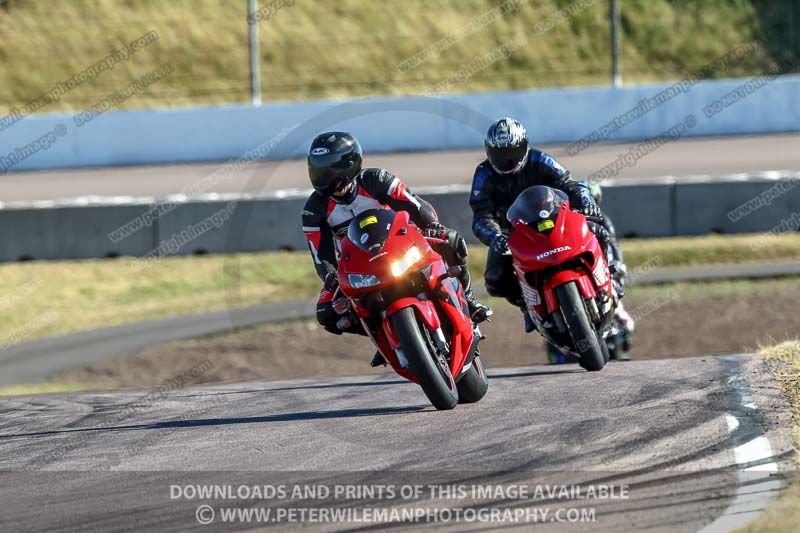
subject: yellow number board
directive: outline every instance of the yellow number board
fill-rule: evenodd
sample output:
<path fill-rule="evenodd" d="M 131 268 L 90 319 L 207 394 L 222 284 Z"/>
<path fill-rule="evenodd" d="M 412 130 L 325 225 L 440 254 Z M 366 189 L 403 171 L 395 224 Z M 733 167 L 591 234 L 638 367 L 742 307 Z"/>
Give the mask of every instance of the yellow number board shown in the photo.
<path fill-rule="evenodd" d="M 548 219 L 541 222 L 537 225 L 538 232 L 539 231 L 543 231 L 548 230 L 554 228 L 554 222 Z"/>
<path fill-rule="evenodd" d="M 368 216 L 360 221 L 359 224 L 360 229 L 362 229 L 369 225 L 377 223 L 378 221 L 376 216 Z"/>

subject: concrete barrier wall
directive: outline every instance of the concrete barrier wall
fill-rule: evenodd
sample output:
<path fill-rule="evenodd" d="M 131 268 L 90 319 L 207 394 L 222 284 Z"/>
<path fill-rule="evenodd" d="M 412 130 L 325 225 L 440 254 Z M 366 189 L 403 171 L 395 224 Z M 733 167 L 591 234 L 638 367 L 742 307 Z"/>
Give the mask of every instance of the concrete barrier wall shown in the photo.
<path fill-rule="evenodd" d="M 800 76 L 785 76 L 759 84 L 743 79 L 707 81 L 672 89 L 670 83 L 620 88 L 574 88 L 427 97 L 406 97 L 268 104 L 259 107 L 232 106 L 162 110 L 108 112 L 78 128 L 70 115 L 38 115 L 27 117 L 0 132 L 1 172 L 12 160 L 6 157 L 37 139 L 48 137 L 47 148 L 34 153 L 10 167 L 11 171 L 19 170 L 226 160 L 237 158 L 256 147 L 260 158 L 279 159 L 303 156 L 311 139 L 320 131 L 337 128 L 355 132 L 368 152 L 385 152 L 474 148 L 481 146 L 483 134 L 491 121 L 501 116 L 512 115 L 530 126 L 537 144 L 578 141 L 663 91 L 670 90 L 671 97 L 643 115 L 636 111 L 608 130 L 602 139 L 612 141 L 639 139 L 660 135 L 692 114 L 696 120 L 686 136 L 757 134 L 800 131 Z M 743 92 L 726 100 L 729 106 L 710 118 L 703 110 L 719 98 L 741 87 Z"/>
<path fill-rule="evenodd" d="M 146 228 L 116 243 L 109 238 L 109 234 L 124 224 L 149 210 L 150 204 L 127 205 L 9 209 L 0 209 L 0 262 L 15 261 L 22 259 L 70 259 L 99 258 L 111 256 L 143 256 L 153 249 L 155 240 L 154 228 Z"/>
<path fill-rule="evenodd" d="M 231 204 L 215 201 L 185 203 L 158 220 L 158 226 L 156 246 L 171 242 L 186 243 L 173 253 L 179 254 L 252 252 L 268 250 L 287 250 L 306 249 L 306 242 L 300 224 L 301 211 L 306 198 L 271 199 L 247 199 Z M 204 226 L 212 229 L 204 233 L 185 231 L 190 226 L 200 229 Z M 213 223 L 215 219 L 221 223 L 218 227 Z M 226 218 L 226 210 L 230 218 Z"/>
<path fill-rule="evenodd" d="M 14 261 L 22 259 L 75 259 L 113 256 L 188 255 L 199 253 L 226 253 L 274 250 L 305 250 L 307 246 L 300 225 L 300 213 L 306 197 L 287 198 L 241 198 L 232 203 L 230 199 L 180 202 L 165 210 L 149 224 L 121 239 L 110 237 L 115 230 L 151 211 L 154 204 L 145 202 L 117 205 L 68 206 L 13 208 L 0 209 L 0 261 Z M 686 182 L 605 187 L 603 209 L 613 219 L 620 237 L 657 237 L 706 234 L 711 232 L 734 233 L 777 231 L 795 231 L 800 223 L 800 175 L 787 174 L 780 179 L 754 178 L 742 181 Z M 424 194 L 434 205 L 444 223 L 457 229 L 473 243 L 477 242 L 471 231 L 472 214 L 468 204 L 468 190 Z"/>

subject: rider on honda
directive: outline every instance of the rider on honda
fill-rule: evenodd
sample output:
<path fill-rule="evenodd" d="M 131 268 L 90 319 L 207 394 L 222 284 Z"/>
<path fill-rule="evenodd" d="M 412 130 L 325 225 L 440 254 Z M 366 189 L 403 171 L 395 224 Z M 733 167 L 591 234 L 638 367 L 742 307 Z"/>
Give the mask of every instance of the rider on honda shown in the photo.
<path fill-rule="evenodd" d="M 504 297 L 512 304 L 520 307 L 524 315 L 526 332 L 535 331 L 535 325 L 528 313 L 515 275 L 507 243 L 512 227 L 506 216 L 508 210 L 520 193 L 532 186 L 543 185 L 561 190 L 568 195 L 572 208 L 592 217 L 602 217 L 601 211 L 588 190 L 572 178 L 567 170 L 549 155 L 530 146 L 525 128 L 515 119 L 506 117 L 500 119 L 491 125 L 485 137 L 485 148 L 487 159 L 478 165 L 475 172 L 470 197 L 470 205 L 473 211 L 473 232 L 481 242 L 489 247 L 485 276 L 485 282 L 488 293 L 493 296 Z M 605 250 L 610 238 L 607 229 L 601 224 L 591 221 L 587 222 Z"/>
<path fill-rule="evenodd" d="M 386 170 L 377 168 L 362 169 L 362 150 L 357 140 L 348 133 L 334 131 L 319 134 L 311 144 L 308 155 L 309 176 L 314 190 L 302 210 L 302 224 L 317 272 L 324 283 L 319 298 L 316 311 L 317 321 L 328 331 L 339 335 L 345 332 L 366 335 L 359 320 L 351 312 L 344 316 L 334 308 L 333 298 L 338 287 L 337 265 L 340 239 L 345 236 L 351 220 L 365 210 L 386 208 L 408 212 L 412 221 L 423 230 L 425 236 L 449 266 L 460 266 L 458 278 L 462 286 L 472 320 L 476 323 L 483 322 L 492 314 L 492 310 L 475 299 L 470 284 L 470 276 L 466 265 L 467 247 L 465 241 L 457 232 L 442 225 L 433 207 L 426 201 L 412 193 L 403 182 Z M 374 367 L 387 364 L 382 355 L 378 351 L 370 364 Z"/>

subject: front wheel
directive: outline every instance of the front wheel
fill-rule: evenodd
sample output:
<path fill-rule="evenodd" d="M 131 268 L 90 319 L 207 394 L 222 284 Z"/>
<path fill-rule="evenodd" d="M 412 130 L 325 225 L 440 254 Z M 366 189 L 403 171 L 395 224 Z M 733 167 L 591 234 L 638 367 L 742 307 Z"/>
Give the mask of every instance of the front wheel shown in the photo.
<path fill-rule="evenodd" d="M 488 380 L 480 356 L 476 354 L 469 369 L 463 376 L 457 384 L 459 396 L 459 403 L 475 403 L 482 399 L 485 395 L 488 389 Z"/>
<path fill-rule="evenodd" d="M 570 282 L 555 288 L 556 296 L 574 347 L 580 355 L 579 362 L 580 366 L 589 371 L 597 371 L 603 368 L 607 360 L 603 353 L 598 336 L 590 322 L 584 304 L 582 296 L 575 282 Z"/>
<path fill-rule="evenodd" d="M 402 350 L 423 391 L 436 409 L 443 410 L 453 409 L 459 403 L 459 393 L 452 374 L 446 361 L 439 357 L 428 336 L 421 331 L 425 326 L 419 323 L 413 307 L 407 307 L 390 316 Z"/>

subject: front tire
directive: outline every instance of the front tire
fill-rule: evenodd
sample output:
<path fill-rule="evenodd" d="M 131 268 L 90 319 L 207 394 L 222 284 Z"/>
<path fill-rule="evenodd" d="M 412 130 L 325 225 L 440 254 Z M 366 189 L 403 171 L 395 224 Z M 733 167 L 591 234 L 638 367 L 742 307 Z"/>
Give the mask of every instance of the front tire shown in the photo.
<path fill-rule="evenodd" d="M 584 304 L 582 296 L 575 282 L 570 282 L 555 288 L 555 293 L 568 330 L 574 346 L 580 355 L 579 362 L 580 366 L 588 371 L 599 371 L 605 366 L 606 360 L 597 335 L 589 320 Z"/>
<path fill-rule="evenodd" d="M 404 354 L 423 391 L 435 408 L 441 410 L 451 410 L 459 403 L 459 393 L 453 377 L 447 364 L 438 357 L 435 350 L 421 330 L 424 325 L 420 325 L 413 307 L 407 307 L 393 314 L 390 318 Z"/>
<path fill-rule="evenodd" d="M 469 370 L 463 376 L 457 384 L 459 396 L 459 403 L 473 403 L 477 402 L 483 398 L 487 392 L 489 383 L 480 356 L 476 354 Z"/>

